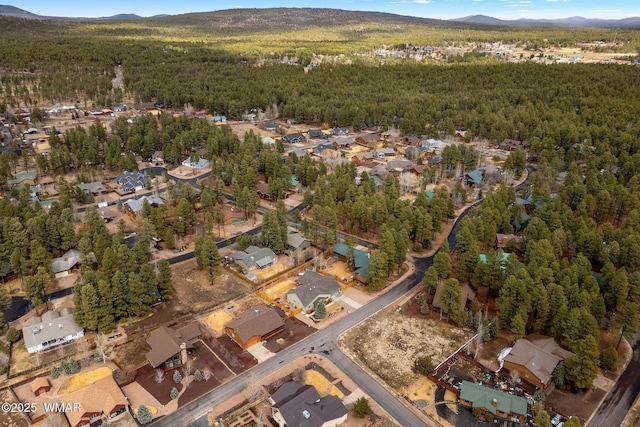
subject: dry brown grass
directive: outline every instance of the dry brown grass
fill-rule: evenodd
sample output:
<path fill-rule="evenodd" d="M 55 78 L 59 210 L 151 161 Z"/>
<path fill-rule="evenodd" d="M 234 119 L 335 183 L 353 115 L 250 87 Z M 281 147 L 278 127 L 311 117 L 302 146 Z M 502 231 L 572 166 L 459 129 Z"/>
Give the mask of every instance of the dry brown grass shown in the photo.
<path fill-rule="evenodd" d="M 232 316 L 224 310 L 216 310 L 207 316 L 204 320 L 211 330 L 213 330 L 216 334 L 221 335 L 224 330 L 224 325 L 231 320 L 232 320 Z"/>
<path fill-rule="evenodd" d="M 336 387 L 327 380 L 320 372 L 314 370 L 310 370 L 305 372 L 305 384 L 314 386 L 318 392 L 321 396 L 332 395 L 340 399 L 344 399 L 344 394 Z"/>
<path fill-rule="evenodd" d="M 107 367 L 101 367 L 94 370 L 80 373 L 74 375 L 69 378 L 67 384 L 65 388 L 60 390 L 60 394 L 68 394 L 83 388 L 89 385 L 94 383 L 99 380 L 112 375 L 113 371 Z"/>

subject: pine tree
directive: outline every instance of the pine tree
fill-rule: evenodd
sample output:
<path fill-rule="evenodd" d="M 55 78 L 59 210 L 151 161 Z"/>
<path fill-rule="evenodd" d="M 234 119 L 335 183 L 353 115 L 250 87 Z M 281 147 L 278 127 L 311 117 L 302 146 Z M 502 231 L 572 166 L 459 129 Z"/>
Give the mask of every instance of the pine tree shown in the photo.
<path fill-rule="evenodd" d="M 100 315 L 100 303 L 98 293 L 92 284 L 86 283 L 81 290 L 81 295 L 83 318 L 83 327 L 89 330 L 96 331 L 98 327 Z"/>
<path fill-rule="evenodd" d="M 368 416 L 371 412 L 371 408 L 368 399 L 364 397 L 360 397 L 355 401 L 353 409 L 355 416 L 359 418 L 364 418 Z"/>
<path fill-rule="evenodd" d="M 37 270 L 35 275 L 26 277 L 24 281 L 25 294 L 33 306 L 36 307 L 42 304 L 46 288 L 50 279 L 50 275 L 47 269 L 41 266 Z"/>
<path fill-rule="evenodd" d="M 165 259 L 161 259 L 158 263 L 158 267 L 159 285 L 160 292 L 163 298 L 169 298 L 172 294 L 173 290 L 172 275 L 172 270 L 169 262 Z"/>
<path fill-rule="evenodd" d="M 599 360 L 598 344 L 595 338 L 591 335 L 587 335 L 585 338 L 577 343 L 577 347 L 574 352 L 575 356 L 565 360 L 566 379 L 574 383 L 576 387 L 583 389 L 590 388 L 598 374 Z"/>
<path fill-rule="evenodd" d="M 111 287 L 112 299 L 114 310 L 114 316 L 116 320 L 127 317 L 128 315 L 128 287 L 127 276 L 122 271 L 117 270 L 111 279 Z"/>
<path fill-rule="evenodd" d="M 326 306 L 324 301 L 320 301 L 315 305 L 314 316 L 315 318 L 319 320 L 326 318 L 327 314 Z"/>
<path fill-rule="evenodd" d="M 153 299 L 153 295 L 149 291 L 148 286 L 144 283 L 136 273 L 130 273 L 128 279 L 129 294 L 128 303 L 128 312 L 129 316 L 146 317 L 151 311 L 150 305 Z"/>
<path fill-rule="evenodd" d="M 115 326 L 115 311 L 113 299 L 113 295 L 111 283 L 107 280 L 100 280 L 98 284 L 99 304 L 99 315 L 97 328 L 98 332 L 102 334 L 110 332 Z"/>
<path fill-rule="evenodd" d="M 139 423 L 143 425 L 150 424 L 153 418 L 148 408 L 144 405 L 140 405 L 138 408 L 137 413 L 137 418 Z"/>

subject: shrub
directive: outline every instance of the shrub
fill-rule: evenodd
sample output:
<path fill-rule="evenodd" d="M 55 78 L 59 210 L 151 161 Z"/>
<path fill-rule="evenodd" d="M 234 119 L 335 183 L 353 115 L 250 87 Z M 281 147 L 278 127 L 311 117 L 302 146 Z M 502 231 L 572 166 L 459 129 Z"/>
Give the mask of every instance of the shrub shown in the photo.
<path fill-rule="evenodd" d="M 414 361 L 414 370 L 418 373 L 427 376 L 433 371 L 434 367 L 433 362 L 430 356 L 422 356 Z"/>
<path fill-rule="evenodd" d="M 200 382 L 204 379 L 202 373 L 198 370 L 196 370 L 194 374 L 194 379 L 196 382 Z"/>
<path fill-rule="evenodd" d="M 182 376 L 178 370 L 176 370 L 173 375 L 173 379 L 176 384 L 180 383 L 182 379 Z"/>
<path fill-rule="evenodd" d="M 21 336 L 21 332 L 12 326 L 7 332 L 6 334 L 6 338 L 10 343 L 14 343 L 18 341 L 19 340 Z"/>
<path fill-rule="evenodd" d="M 171 399 L 176 399 L 179 395 L 179 391 L 175 388 L 177 387 L 173 387 L 170 392 L 170 395 Z"/>
<path fill-rule="evenodd" d="M 618 355 L 616 349 L 613 347 L 606 347 L 600 354 L 600 364 L 601 368 L 606 370 L 611 371 L 615 369 L 618 361 Z"/>
<path fill-rule="evenodd" d="M 137 414 L 138 422 L 143 425 L 148 424 L 152 421 L 152 416 L 148 408 L 144 405 L 140 405 L 138 408 Z"/>
<path fill-rule="evenodd" d="M 314 313 L 314 317 L 319 320 L 326 318 L 327 315 L 326 306 L 324 302 L 325 301 L 321 301 L 316 304 Z"/>
<path fill-rule="evenodd" d="M 544 402 L 546 397 L 544 391 L 540 390 L 536 390 L 533 396 L 533 400 L 536 402 Z"/>
<path fill-rule="evenodd" d="M 359 418 L 365 418 L 370 414 L 371 410 L 370 405 L 368 399 L 364 397 L 361 397 L 356 400 L 353 407 L 354 415 Z"/>
<path fill-rule="evenodd" d="M 51 374 L 52 379 L 56 379 L 59 378 L 62 372 L 61 367 L 57 365 L 53 366 L 52 366 L 50 374 Z"/>
<path fill-rule="evenodd" d="M 493 413 L 489 412 L 488 414 L 487 412 L 486 418 L 489 423 L 493 423 L 495 417 Z"/>

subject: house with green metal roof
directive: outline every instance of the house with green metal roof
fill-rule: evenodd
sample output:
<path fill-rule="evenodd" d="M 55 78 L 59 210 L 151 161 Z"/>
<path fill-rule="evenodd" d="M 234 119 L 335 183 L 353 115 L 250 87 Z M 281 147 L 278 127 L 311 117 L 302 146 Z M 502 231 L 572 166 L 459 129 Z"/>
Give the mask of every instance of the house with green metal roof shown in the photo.
<path fill-rule="evenodd" d="M 366 277 L 366 271 L 369 266 L 369 254 L 361 250 L 354 248 L 353 255 L 354 274 L 359 281 L 364 281 L 364 277 Z M 340 243 L 335 246 L 332 251 L 335 257 L 340 259 L 345 262 L 348 262 L 347 255 L 348 248 L 346 244 Z"/>
<path fill-rule="evenodd" d="M 460 390 L 459 404 L 470 408 L 478 408 L 490 412 L 496 416 L 504 419 L 522 422 L 525 418 L 527 410 L 527 401 L 525 397 L 516 396 L 464 380 L 463 379 Z"/>
<path fill-rule="evenodd" d="M 509 253 L 505 252 L 501 252 L 499 256 L 499 260 L 501 265 L 503 265 L 508 261 L 509 257 Z M 486 254 L 479 254 L 479 259 L 482 263 L 486 264 L 488 263 L 488 259 Z"/>

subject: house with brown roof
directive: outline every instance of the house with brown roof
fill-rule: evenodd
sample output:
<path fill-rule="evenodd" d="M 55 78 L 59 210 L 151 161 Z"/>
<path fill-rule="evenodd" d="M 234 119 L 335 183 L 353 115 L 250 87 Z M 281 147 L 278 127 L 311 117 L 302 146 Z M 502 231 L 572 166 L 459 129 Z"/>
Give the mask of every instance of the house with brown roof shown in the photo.
<path fill-rule="evenodd" d="M 73 409 L 64 412 L 71 426 L 76 427 L 86 426 L 98 421 L 104 416 L 109 422 L 115 419 L 126 413 L 129 405 L 126 398 L 112 376 L 107 376 L 85 387 L 60 397 L 60 401 L 64 408 L 69 408 Z"/>
<path fill-rule="evenodd" d="M 468 303 L 473 303 L 476 299 L 476 291 L 466 282 L 460 283 L 461 291 L 461 302 L 463 307 Z M 441 308 L 441 297 L 444 287 L 444 283 L 439 283 L 436 289 L 432 303 L 432 307 L 438 310 L 442 309 Z"/>
<path fill-rule="evenodd" d="M 276 310 L 272 307 L 264 305 L 259 305 L 237 315 L 235 319 L 225 324 L 225 332 L 239 345 L 243 348 L 247 348 L 253 345 L 261 342 L 282 331 L 284 327 L 284 322 Z"/>
<path fill-rule="evenodd" d="M 362 145 L 367 146 L 367 147 L 372 146 L 379 142 L 381 139 L 381 134 L 377 133 L 372 133 L 374 134 L 367 134 L 361 135 L 355 138 L 355 142 L 358 144 Z"/>
<path fill-rule="evenodd" d="M 514 246 L 517 250 L 521 248 L 522 237 L 514 234 L 508 234 L 496 233 L 496 248 L 501 249 L 505 249 L 511 240 L 513 242 Z"/>
<path fill-rule="evenodd" d="M 162 326 L 152 333 L 147 340 L 147 344 L 152 348 L 145 356 L 153 368 L 161 367 L 164 369 L 171 369 L 182 365 L 187 362 L 187 350 L 193 348 L 195 342 L 199 340 L 201 333 L 198 325 L 194 323 L 181 328 L 177 330 Z"/>
<path fill-rule="evenodd" d="M 46 393 L 51 389 L 51 385 L 49 381 L 46 377 L 36 377 L 30 384 L 30 388 L 34 395 L 38 396 L 44 393 Z"/>
<path fill-rule="evenodd" d="M 536 387 L 544 389 L 551 383 L 553 371 L 560 362 L 575 355 L 567 350 L 563 349 L 560 345 L 555 342 L 554 338 L 536 334 L 531 334 L 525 338 L 517 340 L 513 347 L 504 359 L 504 368 L 509 371 L 516 370 L 522 379 Z"/>

